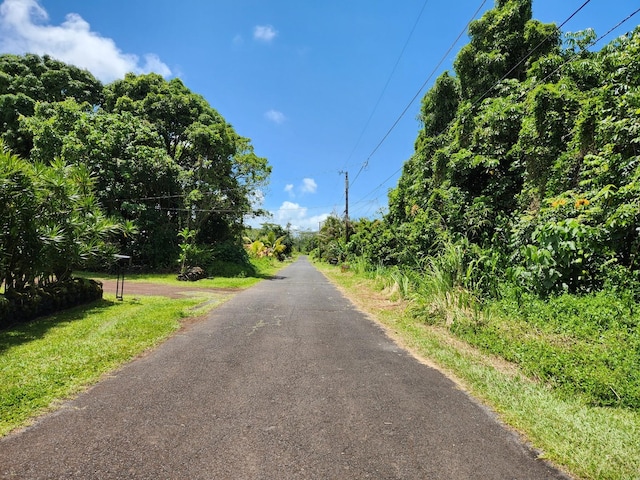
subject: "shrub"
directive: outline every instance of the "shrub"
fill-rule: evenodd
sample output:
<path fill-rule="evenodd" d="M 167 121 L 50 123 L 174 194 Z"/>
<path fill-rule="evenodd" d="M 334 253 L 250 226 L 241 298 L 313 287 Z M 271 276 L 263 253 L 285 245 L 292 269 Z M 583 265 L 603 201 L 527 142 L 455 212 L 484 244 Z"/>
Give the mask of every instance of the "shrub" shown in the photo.
<path fill-rule="evenodd" d="M 81 278 L 73 278 L 65 281 L 61 281 L 41 287 L 29 288 L 23 291 L 10 290 L 5 294 L 0 296 L 0 328 L 5 328 L 13 324 L 27 321 L 65 309 L 92 302 L 101 299 L 103 295 L 102 283 L 93 280 Z"/>

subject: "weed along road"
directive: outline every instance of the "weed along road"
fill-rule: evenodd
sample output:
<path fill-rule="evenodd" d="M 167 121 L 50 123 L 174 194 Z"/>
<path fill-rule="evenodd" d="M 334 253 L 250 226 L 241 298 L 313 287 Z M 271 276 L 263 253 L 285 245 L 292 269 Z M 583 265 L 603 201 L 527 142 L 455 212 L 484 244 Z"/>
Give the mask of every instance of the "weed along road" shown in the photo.
<path fill-rule="evenodd" d="M 238 294 L 201 321 L 190 325 L 148 355 L 136 360 L 28 428 L 0 440 L 0 478 L 49 479 L 545 479 L 566 478 L 539 459 L 513 433 L 502 427 L 492 414 L 469 397 L 439 372 L 421 363 L 386 337 L 384 332 L 340 294 L 304 257 L 281 271 L 278 275 Z"/>

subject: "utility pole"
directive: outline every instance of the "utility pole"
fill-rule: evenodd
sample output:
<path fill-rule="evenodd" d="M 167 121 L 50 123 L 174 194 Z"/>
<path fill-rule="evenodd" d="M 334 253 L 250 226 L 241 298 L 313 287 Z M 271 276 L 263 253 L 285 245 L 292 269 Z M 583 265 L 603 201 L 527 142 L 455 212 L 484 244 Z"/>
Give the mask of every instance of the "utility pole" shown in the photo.
<path fill-rule="evenodd" d="M 349 188 L 348 171 L 340 171 L 339 174 L 345 174 L 345 240 L 348 244 L 350 235 L 349 222 Z"/>

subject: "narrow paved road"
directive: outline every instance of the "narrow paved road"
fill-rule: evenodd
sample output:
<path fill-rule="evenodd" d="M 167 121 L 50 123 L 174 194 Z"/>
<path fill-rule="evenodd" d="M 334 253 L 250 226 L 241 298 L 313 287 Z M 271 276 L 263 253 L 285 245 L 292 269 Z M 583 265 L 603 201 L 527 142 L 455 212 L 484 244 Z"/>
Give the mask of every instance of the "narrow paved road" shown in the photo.
<path fill-rule="evenodd" d="M 28 429 L 0 440 L 0 478 L 45 479 L 477 479 L 547 479 L 564 477 L 541 461 L 491 415 L 440 373 L 420 363 L 389 340 L 381 329 L 359 312 L 304 258 L 281 271 L 279 278 L 263 282 L 239 294 L 211 314 L 207 320 L 191 326 L 147 356 L 132 363 Z"/>

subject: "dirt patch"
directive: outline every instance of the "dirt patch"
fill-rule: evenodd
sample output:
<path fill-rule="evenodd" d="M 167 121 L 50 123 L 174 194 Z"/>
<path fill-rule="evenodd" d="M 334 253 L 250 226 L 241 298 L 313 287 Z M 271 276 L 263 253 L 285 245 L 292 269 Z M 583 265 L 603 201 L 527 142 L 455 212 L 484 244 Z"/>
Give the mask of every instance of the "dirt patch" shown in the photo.
<path fill-rule="evenodd" d="M 225 294 L 238 293 L 241 289 L 225 288 L 207 288 L 199 287 L 192 283 L 187 283 L 183 286 L 167 285 L 163 284 L 147 283 L 134 281 L 128 282 L 125 280 L 123 291 L 123 296 L 162 296 L 170 298 L 182 298 L 199 292 Z M 103 284 L 103 292 L 116 294 L 116 288 L 117 284 L 116 280 L 100 280 Z"/>

